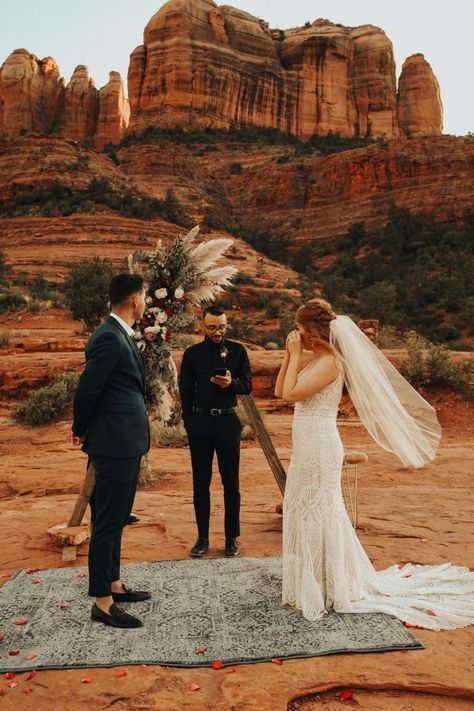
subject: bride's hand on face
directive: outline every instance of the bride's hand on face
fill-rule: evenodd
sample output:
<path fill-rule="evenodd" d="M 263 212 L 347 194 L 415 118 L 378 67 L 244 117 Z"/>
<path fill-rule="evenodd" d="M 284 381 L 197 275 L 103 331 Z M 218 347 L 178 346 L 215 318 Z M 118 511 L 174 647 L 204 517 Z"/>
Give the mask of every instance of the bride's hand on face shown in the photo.
<path fill-rule="evenodd" d="M 287 338 L 286 343 L 286 348 L 289 354 L 301 354 L 302 348 L 301 336 L 298 330 L 295 330 L 290 332 Z"/>

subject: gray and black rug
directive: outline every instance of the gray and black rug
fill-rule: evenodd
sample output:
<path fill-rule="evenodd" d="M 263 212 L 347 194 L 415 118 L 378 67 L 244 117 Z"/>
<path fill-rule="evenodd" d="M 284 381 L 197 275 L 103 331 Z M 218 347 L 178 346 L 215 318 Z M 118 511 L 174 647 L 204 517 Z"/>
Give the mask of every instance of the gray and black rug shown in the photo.
<path fill-rule="evenodd" d="M 132 588 L 151 590 L 153 600 L 122 606 L 143 619 L 145 627 L 135 630 L 116 630 L 90 620 L 91 601 L 87 596 L 87 577 L 85 568 L 60 568 L 35 572 L 21 571 L 11 578 L 0 591 L 0 672 L 61 668 L 114 666 L 144 663 L 174 666 L 207 666 L 214 660 L 230 663 L 246 663 L 265 660 L 315 656 L 340 653 L 393 651 L 424 648 L 396 618 L 382 614 L 329 614 L 316 623 L 306 621 L 299 612 L 281 605 L 281 559 L 275 557 L 257 558 L 187 560 L 140 563 L 123 566 L 123 581 Z"/>

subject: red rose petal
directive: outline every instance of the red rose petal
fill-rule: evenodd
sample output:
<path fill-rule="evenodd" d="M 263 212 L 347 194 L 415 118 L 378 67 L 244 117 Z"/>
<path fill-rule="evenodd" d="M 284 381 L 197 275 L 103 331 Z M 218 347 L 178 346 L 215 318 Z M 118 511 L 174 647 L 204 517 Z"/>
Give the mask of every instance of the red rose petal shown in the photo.
<path fill-rule="evenodd" d="M 211 662 L 211 668 L 218 670 L 222 669 L 225 666 L 223 662 L 219 660 L 215 660 Z"/>
<path fill-rule="evenodd" d="M 200 690 L 200 686 L 197 684 L 194 683 L 190 685 L 190 691 L 192 691 L 192 692 Z"/>
<path fill-rule="evenodd" d="M 274 664 L 279 665 L 283 665 L 283 663 L 281 659 L 277 658 L 274 658 L 270 661 Z"/>
<path fill-rule="evenodd" d="M 25 661 L 26 660 L 31 660 L 36 658 L 37 656 L 37 654 L 35 653 L 29 653 L 24 656 Z"/>
<path fill-rule="evenodd" d="M 37 568 L 32 568 L 26 569 L 25 573 L 29 575 L 34 573 L 39 572 L 40 568 L 36 567 Z"/>
<path fill-rule="evenodd" d="M 206 650 L 206 648 L 202 646 L 201 647 L 197 647 L 195 651 L 196 651 L 196 654 L 204 654 Z"/>
<path fill-rule="evenodd" d="M 141 668 L 146 668 L 147 666 L 147 665 L 143 663 L 139 665 Z"/>
<path fill-rule="evenodd" d="M 127 675 L 127 671 L 120 671 L 116 673 L 116 677 L 118 678 L 122 678 L 126 676 Z"/>
<path fill-rule="evenodd" d="M 60 609 L 67 609 L 68 607 L 69 606 L 65 603 L 61 603 L 59 606 Z"/>
<path fill-rule="evenodd" d="M 402 561 L 398 564 L 398 568 L 401 569 L 407 565 L 410 564 L 410 561 Z"/>
<path fill-rule="evenodd" d="M 20 652 L 20 650 L 10 650 L 8 653 L 9 656 L 15 656 L 19 654 Z"/>
<path fill-rule="evenodd" d="M 29 672 L 25 674 L 23 678 L 25 681 L 29 681 L 33 679 L 35 675 L 35 673 L 33 672 Z"/>
<path fill-rule="evenodd" d="M 0 634 L 0 642 L 4 640 L 4 635 L 2 634 Z"/>
<path fill-rule="evenodd" d="M 13 681 L 8 684 L 8 685 L 10 688 L 14 688 L 18 687 L 19 683 L 17 681 Z"/>
<path fill-rule="evenodd" d="M 236 669 L 234 668 L 228 668 L 227 670 L 226 668 L 226 673 L 235 673 L 236 671 Z"/>
<path fill-rule="evenodd" d="M 427 609 L 426 611 L 425 609 L 426 614 L 433 616 L 437 616 L 435 612 L 432 610 L 431 609 Z"/>
<path fill-rule="evenodd" d="M 15 673 L 11 672 L 7 672 L 5 675 L 5 677 L 7 680 L 11 680 L 15 678 Z"/>
<path fill-rule="evenodd" d="M 27 624 L 27 619 L 22 618 L 15 621 L 15 625 L 22 626 Z"/>
<path fill-rule="evenodd" d="M 33 689 L 31 687 L 27 687 L 24 689 L 24 693 L 27 694 L 28 694 L 32 693 Z"/>
<path fill-rule="evenodd" d="M 32 584 L 38 584 L 42 583 L 42 580 L 37 578 L 31 580 Z"/>
<path fill-rule="evenodd" d="M 402 577 L 407 578 L 413 577 L 412 576 L 412 574 L 406 574 L 406 575 Z"/>
<path fill-rule="evenodd" d="M 85 677 L 81 679 L 81 683 L 88 684 L 92 683 L 92 677 Z"/>
<path fill-rule="evenodd" d="M 87 573 L 83 572 L 76 574 L 76 577 L 81 578 L 87 577 Z"/>
<path fill-rule="evenodd" d="M 348 690 L 344 690 L 340 692 L 339 697 L 342 700 L 348 700 L 352 698 L 353 696 L 353 692 Z"/>

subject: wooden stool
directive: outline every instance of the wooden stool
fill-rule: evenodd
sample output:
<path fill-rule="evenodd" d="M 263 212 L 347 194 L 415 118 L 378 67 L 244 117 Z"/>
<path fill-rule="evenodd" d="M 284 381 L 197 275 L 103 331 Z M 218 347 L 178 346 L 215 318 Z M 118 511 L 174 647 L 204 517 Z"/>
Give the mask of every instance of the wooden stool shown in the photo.
<path fill-rule="evenodd" d="M 358 523 L 358 469 L 357 464 L 368 461 L 367 455 L 363 452 L 349 451 L 344 453 L 341 482 L 342 486 L 342 491 L 345 505 L 354 528 L 357 529 Z"/>

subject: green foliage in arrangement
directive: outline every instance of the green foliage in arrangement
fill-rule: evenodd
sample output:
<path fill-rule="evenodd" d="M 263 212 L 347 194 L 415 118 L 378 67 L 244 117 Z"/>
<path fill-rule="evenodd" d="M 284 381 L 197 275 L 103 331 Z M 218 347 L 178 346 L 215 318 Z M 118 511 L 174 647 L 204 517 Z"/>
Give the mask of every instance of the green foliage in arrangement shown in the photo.
<path fill-rule="evenodd" d="M 455 226 L 432 222 L 426 218 L 414 215 L 403 209 L 392 206 L 387 223 L 382 227 L 369 230 L 361 223 L 355 224 L 344 238 L 328 244 L 322 248 L 337 255 L 329 267 L 319 270 L 316 277 L 326 297 L 339 310 L 349 311 L 362 318 L 378 318 L 381 323 L 394 325 L 401 330 L 413 329 L 432 341 L 452 343 L 459 349 L 469 350 L 469 345 L 459 340 L 462 332 L 474 335 L 474 215 L 466 215 L 463 224 Z M 322 256 L 323 252 L 316 251 L 316 256 Z"/>
<path fill-rule="evenodd" d="M 43 189 L 31 190 L 20 194 L 8 201 L 0 202 L 0 216 L 19 216 L 28 215 L 63 216 L 109 210 L 127 217 L 148 220 L 161 218 L 173 223 L 183 225 L 188 225 L 186 216 L 173 191 L 169 189 L 164 200 L 154 198 L 128 190 L 122 191 L 117 191 L 107 178 L 93 178 L 85 190 L 73 190 L 59 181 L 55 181 Z"/>
<path fill-rule="evenodd" d="M 113 274 L 110 260 L 95 257 L 91 260 L 84 260 L 70 269 L 65 282 L 66 303 L 71 312 L 74 319 L 83 321 L 87 330 L 90 331 L 99 325 L 101 318 L 108 312 L 108 292 L 109 284 Z"/>
<path fill-rule="evenodd" d="M 51 381 L 51 383 L 32 392 L 26 401 L 19 406 L 16 412 L 16 419 L 25 424 L 31 426 L 38 426 L 57 420 L 61 417 L 66 414 L 71 403 L 78 381 L 78 374 L 73 372 L 66 372 Z"/>
<path fill-rule="evenodd" d="M 415 387 L 422 387 L 449 386 L 463 393 L 467 393 L 469 389 L 471 376 L 471 367 L 469 363 L 455 363 L 449 351 L 444 345 L 434 344 L 414 332 L 409 336 L 407 344 L 407 357 L 400 366 L 400 372 Z"/>

